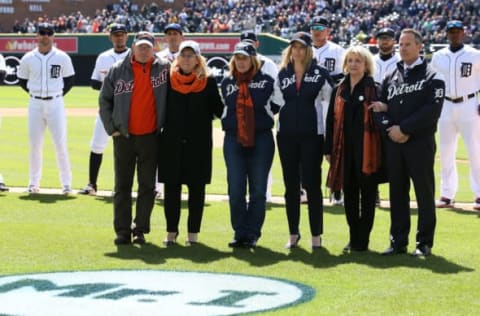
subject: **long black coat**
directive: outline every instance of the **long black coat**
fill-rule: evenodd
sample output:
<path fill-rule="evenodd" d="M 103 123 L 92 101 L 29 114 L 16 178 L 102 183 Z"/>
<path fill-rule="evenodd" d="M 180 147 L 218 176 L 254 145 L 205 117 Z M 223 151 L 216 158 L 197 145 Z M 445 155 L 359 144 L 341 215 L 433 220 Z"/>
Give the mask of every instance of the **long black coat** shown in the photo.
<path fill-rule="evenodd" d="M 205 90 L 195 93 L 183 94 L 173 90 L 169 87 L 167 99 L 166 124 L 159 138 L 158 165 L 158 182 L 189 184 L 205 184 L 210 183 L 212 170 L 212 149 L 213 145 L 212 134 L 212 123 L 214 116 L 220 117 L 223 111 L 224 106 L 220 97 L 215 78 L 209 77 Z"/>

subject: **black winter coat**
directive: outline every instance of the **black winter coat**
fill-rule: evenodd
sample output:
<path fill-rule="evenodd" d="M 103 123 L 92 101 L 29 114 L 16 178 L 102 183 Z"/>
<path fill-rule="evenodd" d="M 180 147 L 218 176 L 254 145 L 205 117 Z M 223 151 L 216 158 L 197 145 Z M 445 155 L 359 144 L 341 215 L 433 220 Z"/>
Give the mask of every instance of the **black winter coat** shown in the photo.
<path fill-rule="evenodd" d="M 174 90 L 169 86 L 167 101 L 166 122 L 159 139 L 158 164 L 158 181 L 165 183 L 198 184 L 205 184 L 210 183 L 212 170 L 212 149 L 213 145 L 212 134 L 212 123 L 214 116 L 220 117 L 223 111 L 224 106 L 221 100 L 215 78 L 209 77 L 205 90 L 195 93 L 183 94 Z"/>

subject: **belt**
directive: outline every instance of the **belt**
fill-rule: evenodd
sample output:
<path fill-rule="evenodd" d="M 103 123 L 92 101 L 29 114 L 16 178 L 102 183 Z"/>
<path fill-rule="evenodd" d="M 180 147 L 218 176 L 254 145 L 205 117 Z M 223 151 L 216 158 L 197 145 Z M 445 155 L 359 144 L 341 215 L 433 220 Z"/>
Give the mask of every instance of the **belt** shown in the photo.
<path fill-rule="evenodd" d="M 475 97 L 478 92 L 478 91 L 461 97 L 455 98 L 447 97 L 446 95 L 445 99 L 453 103 L 459 103 L 464 102 L 474 97 Z"/>
<path fill-rule="evenodd" d="M 60 96 L 60 95 L 55 96 L 43 97 L 39 96 L 35 96 L 31 95 L 32 98 L 42 100 L 51 100 Z"/>

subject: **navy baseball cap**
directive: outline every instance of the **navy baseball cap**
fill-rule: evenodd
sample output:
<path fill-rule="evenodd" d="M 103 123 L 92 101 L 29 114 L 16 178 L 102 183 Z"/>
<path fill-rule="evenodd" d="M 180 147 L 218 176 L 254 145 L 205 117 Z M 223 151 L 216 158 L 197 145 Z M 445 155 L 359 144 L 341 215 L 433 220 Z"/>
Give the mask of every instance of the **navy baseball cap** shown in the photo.
<path fill-rule="evenodd" d="M 164 33 L 166 33 L 170 30 L 173 30 L 178 32 L 182 34 L 183 34 L 183 33 L 182 29 L 180 25 L 176 23 L 172 23 L 167 25 L 166 26 L 164 29 Z"/>
<path fill-rule="evenodd" d="M 127 33 L 127 29 L 125 25 L 123 24 L 118 23 L 114 23 L 109 26 L 110 34 L 112 34 L 118 32 L 122 32 Z"/>
<path fill-rule="evenodd" d="M 306 32 L 296 32 L 292 37 L 289 43 L 290 45 L 294 43 L 294 42 L 298 42 L 304 45 L 304 46 L 311 47 L 312 45 L 312 39 L 310 34 Z"/>
<path fill-rule="evenodd" d="M 235 55 L 238 54 L 246 56 L 256 56 L 256 50 L 250 43 L 246 42 L 240 42 L 235 45 L 233 54 Z"/>
<path fill-rule="evenodd" d="M 48 23 L 39 23 L 38 26 L 38 32 L 49 32 L 54 33 L 54 26 L 52 24 Z"/>
<path fill-rule="evenodd" d="M 240 40 L 243 42 L 250 42 L 252 43 L 257 41 L 257 37 L 254 31 L 252 30 L 246 30 L 248 31 L 243 31 L 240 36 Z"/>
<path fill-rule="evenodd" d="M 151 47 L 153 47 L 155 43 L 155 39 L 152 33 L 144 31 L 143 31 L 136 33 L 134 40 L 134 45 L 137 46 L 142 44 L 146 44 L 150 46 Z"/>
<path fill-rule="evenodd" d="M 463 29 L 463 23 L 461 21 L 457 20 L 452 20 L 447 22 L 446 29 L 448 31 L 452 29 Z"/>
<path fill-rule="evenodd" d="M 396 37 L 395 36 L 395 31 L 393 29 L 386 27 L 381 29 L 377 32 L 375 37 L 377 38 L 381 36 L 388 36 L 392 38 Z"/>
<path fill-rule="evenodd" d="M 323 26 L 328 28 L 329 27 L 329 23 L 327 19 L 324 17 L 320 16 L 316 16 L 312 19 L 311 26 Z"/>

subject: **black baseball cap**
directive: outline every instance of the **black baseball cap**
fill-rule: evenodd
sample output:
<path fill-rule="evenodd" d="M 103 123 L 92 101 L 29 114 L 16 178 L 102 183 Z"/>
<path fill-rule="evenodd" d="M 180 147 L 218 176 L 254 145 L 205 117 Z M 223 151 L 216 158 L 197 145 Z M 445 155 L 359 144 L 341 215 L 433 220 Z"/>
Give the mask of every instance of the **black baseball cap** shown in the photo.
<path fill-rule="evenodd" d="M 296 32 L 292 37 L 289 43 L 290 45 L 294 43 L 294 42 L 298 42 L 304 45 L 304 46 L 311 47 L 312 45 L 312 39 L 310 34 L 306 32 Z"/>
<path fill-rule="evenodd" d="M 110 34 L 116 33 L 118 32 L 122 32 L 127 33 L 127 29 L 125 25 L 123 24 L 118 23 L 114 23 L 109 26 Z"/>
<path fill-rule="evenodd" d="M 137 46 L 142 44 L 146 44 L 152 47 L 155 45 L 155 39 L 152 33 L 144 31 L 143 31 L 136 33 L 134 40 L 134 45 Z"/>
<path fill-rule="evenodd" d="M 256 50 L 254 46 L 247 42 L 239 42 L 235 45 L 233 55 L 238 54 L 246 56 L 256 56 Z"/>
<path fill-rule="evenodd" d="M 462 21 L 458 20 L 452 20 L 447 22 L 446 29 L 448 31 L 452 29 L 463 29 L 463 25 Z"/>
<path fill-rule="evenodd" d="M 243 42 L 250 42 L 252 43 L 257 41 L 257 37 L 254 31 L 252 30 L 245 30 L 247 31 L 243 31 L 240 36 L 240 40 Z"/>
<path fill-rule="evenodd" d="M 180 25 L 176 23 L 171 23 L 165 26 L 164 30 L 165 35 L 169 30 L 173 30 L 178 32 L 182 34 L 184 34 L 183 33 L 182 29 Z"/>
<path fill-rule="evenodd" d="M 386 27 L 381 29 L 377 32 L 375 37 L 377 38 L 381 36 L 388 36 L 392 38 L 396 37 L 395 36 L 395 31 L 393 29 Z"/>
<path fill-rule="evenodd" d="M 329 21 L 324 17 L 320 16 L 316 16 L 312 19 L 311 26 L 320 25 L 318 26 L 323 26 L 328 28 L 329 26 Z"/>
<path fill-rule="evenodd" d="M 38 32 L 45 31 L 54 33 L 54 28 L 53 24 L 47 23 L 39 23 L 38 26 Z"/>

